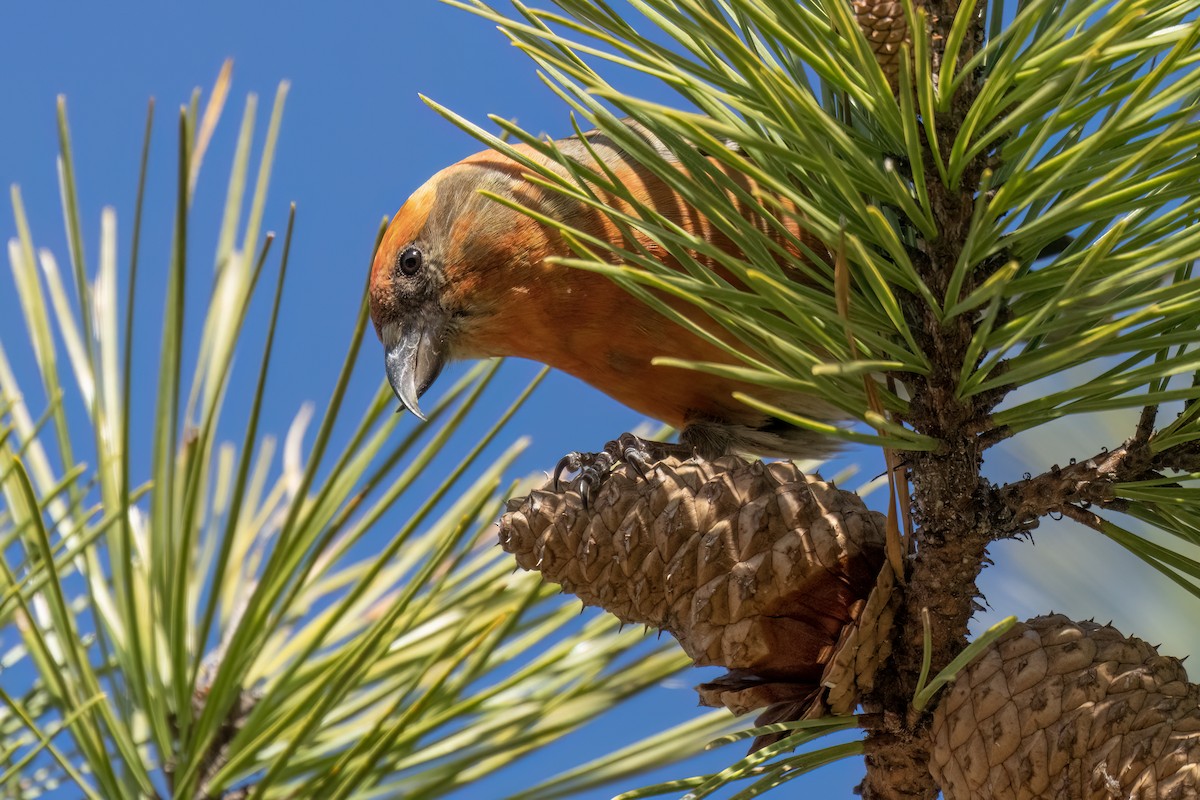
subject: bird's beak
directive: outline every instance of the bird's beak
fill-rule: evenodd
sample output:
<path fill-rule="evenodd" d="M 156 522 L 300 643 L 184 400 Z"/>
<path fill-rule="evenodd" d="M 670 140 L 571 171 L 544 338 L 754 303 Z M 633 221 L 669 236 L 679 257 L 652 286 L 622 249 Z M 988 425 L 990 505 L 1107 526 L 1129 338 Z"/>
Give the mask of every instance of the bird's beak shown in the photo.
<path fill-rule="evenodd" d="M 383 336 L 387 377 L 394 392 L 404 407 L 422 420 L 426 419 L 418 404 L 418 400 L 438 376 L 445 362 L 445 324 L 439 315 L 421 314 L 384 327 Z"/>

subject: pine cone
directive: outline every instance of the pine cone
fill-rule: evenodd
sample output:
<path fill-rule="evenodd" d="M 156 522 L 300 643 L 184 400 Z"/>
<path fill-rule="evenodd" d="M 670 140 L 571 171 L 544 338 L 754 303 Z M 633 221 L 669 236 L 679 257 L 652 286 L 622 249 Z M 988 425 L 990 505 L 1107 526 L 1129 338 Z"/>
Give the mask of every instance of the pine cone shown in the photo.
<path fill-rule="evenodd" d="M 1200 686 L 1190 684 L 1179 660 L 1159 655 L 1153 646 L 1093 622 L 1076 623 L 1060 615 L 1035 618 L 1013 629 L 962 672 L 936 708 L 932 730 L 934 745 L 931 769 L 948 800 L 972 800 L 1076 798 L 1083 800 L 1177 800 L 1200 797 Z"/>
<path fill-rule="evenodd" d="M 909 30 L 902 3 L 897 0 L 851 0 L 852 9 L 869 45 L 893 90 L 898 89 L 898 78 L 902 44 L 910 40 Z M 921 3 L 917 0 L 914 4 L 919 7 Z"/>
<path fill-rule="evenodd" d="M 625 622 L 650 625 L 670 632 L 697 665 L 722 665 L 731 672 L 699 689 L 703 703 L 725 706 L 738 713 L 769 705 L 771 722 L 824 713 L 821 682 L 841 643 L 850 655 L 839 662 L 837 683 L 853 687 L 856 661 L 873 673 L 875 662 L 846 631 L 861 616 L 884 562 L 884 516 L 868 510 L 857 495 L 803 474 L 789 462 L 765 464 L 727 456 L 712 462 L 663 460 L 645 481 L 623 465 L 608 476 L 587 510 L 574 490 L 555 494 L 549 486 L 512 500 L 501 522 L 500 541 L 524 569 L 536 569 L 587 604 L 601 606 Z M 878 625 L 886 596 L 875 603 L 870 624 Z"/>

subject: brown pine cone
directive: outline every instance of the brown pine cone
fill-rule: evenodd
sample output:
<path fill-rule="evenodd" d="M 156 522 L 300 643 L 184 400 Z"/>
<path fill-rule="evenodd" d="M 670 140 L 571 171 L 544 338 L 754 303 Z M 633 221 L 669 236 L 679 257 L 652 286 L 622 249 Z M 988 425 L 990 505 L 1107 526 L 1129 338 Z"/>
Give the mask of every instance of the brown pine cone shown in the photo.
<path fill-rule="evenodd" d="M 1200 686 L 1190 684 L 1179 660 L 1162 656 L 1150 644 L 1093 622 L 1075 623 L 1060 614 L 1036 618 L 1015 627 L 961 673 L 935 709 L 932 731 L 934 742 L 931 769 L 947 800 L 1051 799 L 1108 800 L 1181 800 L 1200 797 Z"/>
<path fill-rule="evenodd" d="M 668 459 L 658 463 L 647 481 L 623 466 L 611 472 L 587 510 L 574 490 L 555 494 L 550 486 L 511 501 L 501 522 L 500 541 L 524 569 L 536 569 L 587 604 L 601 606 L 626 622 L 655 626 L 671 633 L 697 665 L 721 665 L 731 670 L 725 677 L 699 687 L 703 703 L 726 706 L 738 713 L 775 704 L 768 717 L 773 721 L 823 713 L 822 678 L 840 643 L 849 645 L 835 681 L 843 687 L 841 706 L 857 662 L 872 672 L 876 662 L 846 630 L 862 613 L 884 562 L 884 516 L 868 510 L 857 495 L 803 474 L 789 462 L 765 464 L 727 456 L 712 462 Z M 873 626 L 886 617 L 881 599 L 871 616 Z"/>
<path fill-rule="evenodd" d="M 897 0 L 850 0 L 854 14 L 893 91 L 898 88 L 898 78 L 902 44 L 910 40 L 909 30 L 902 3 Z M 919 7 L 919 0 L 914 4 Z"/>

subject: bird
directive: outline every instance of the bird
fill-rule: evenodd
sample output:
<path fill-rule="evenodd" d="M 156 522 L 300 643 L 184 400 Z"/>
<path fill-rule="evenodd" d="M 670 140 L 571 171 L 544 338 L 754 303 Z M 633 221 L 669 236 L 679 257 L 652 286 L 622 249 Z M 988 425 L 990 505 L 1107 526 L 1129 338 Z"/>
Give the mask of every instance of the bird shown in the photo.
<path fill-rule="evenodd" d="M 403 407 L 424 420 L 418 402 L 448 361 L 503 356 L 532 359 L 575 376 L 641 414 L 665 422 L 679 431 L 679 444 L 651 443 L 625 433 L 596 453 L 570 453 L 555 471 L 588 469 L 590 481 L 622 457 L 640 471 L 664 452 L 686 452 L 710 460 L 730 453 L 789 458 L 824 456 L 836 448 L 835 439 L 752 408 L 732 396 L 738 390 L 792 413 L 825 422 L 843 421 L 847 414 L 824 399 L 802 392 L 753 385 L 716 374 L 651 363 L 658 356 L 735 365 L 737 357 L 635 298 L 605 275 L 551 261 L 574 255 L 568 241 L 550 219 L 617 247 L 637 248 L 673 268 L 682 268 L 663 246 L 644 234 L 618 225 L 586 203 L 531 180 L 529 167 L 493 148 L 477 153 L 435 173 L 405 201 L 388 225 L 373 260 L 369 284 L 370 316 L 384 348 L 387 379 Z M 616 183 L 691 236 L 736 256 L 743 255 L 726 234 L 607 134 L 595 130 L 554 141 L 561 155 L 596 170 L 596 158 Z M 804 226 L 801 210 L 777 197 L 781 213 L 767 217 L 759 204 L 734 206 L 779 245 L 781 267 L 792 272 L 809 258 L 796 243 L 804 243 L 811 254 L 829 252 Z M 663 294 L 663 301 L 693 324 L 736 349 L 744 348 L 729 332 L 689 302 Z M 643 125 L 625 119 L 628 130 L 676 168 L 687 171 L 680 159 Z M 751 196 L 763 191 L 749 176 L 704 153 L 700 153 Z M 567 175 L 563 164 L 525 143 L 513 147 L 524 157 Z M 610 206 L 628 214 L 636 213 L 624 199 L 599 187 L 589 187 Z M 737 284 L 713 259 L 697 254 L 696 259 L 724 279 Z M 532 216 L 510 206 L 530 209 Z"/>

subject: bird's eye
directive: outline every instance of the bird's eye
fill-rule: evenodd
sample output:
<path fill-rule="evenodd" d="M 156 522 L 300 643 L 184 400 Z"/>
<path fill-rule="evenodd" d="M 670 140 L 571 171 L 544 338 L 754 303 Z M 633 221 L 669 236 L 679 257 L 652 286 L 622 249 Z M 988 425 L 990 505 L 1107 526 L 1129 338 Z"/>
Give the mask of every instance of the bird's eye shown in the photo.
<path fill-rule="evenodd" d="M 421 269 L 423 262 L 423 254 L 417 247 L 409 246 L 398 257 L 397 263 L 401 273 L 407 276 L 413 276 Z"/>

